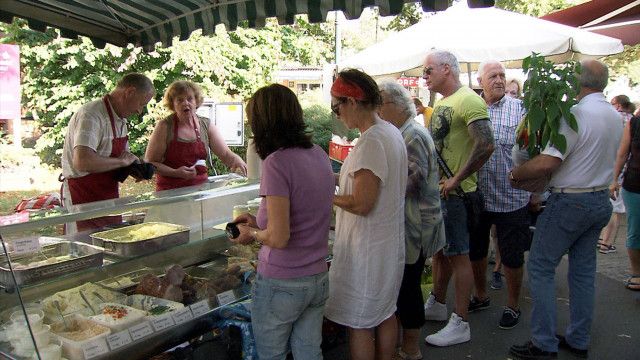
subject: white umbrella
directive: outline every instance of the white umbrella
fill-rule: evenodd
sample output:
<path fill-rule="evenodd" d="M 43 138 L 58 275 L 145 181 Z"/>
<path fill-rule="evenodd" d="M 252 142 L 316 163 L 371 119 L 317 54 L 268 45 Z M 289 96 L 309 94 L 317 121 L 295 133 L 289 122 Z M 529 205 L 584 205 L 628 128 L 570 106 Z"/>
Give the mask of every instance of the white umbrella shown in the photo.
<path fill-rule="evenodd" d="M 623 46 L 620 40 L 552 22 L 495 8 L 472 9 L 463 7 L 452 7 L 397 33 L 349 58 L 338 64 L 339 69 L 351 67 L 359 68 L 373 76 L 406 74 L 420 77 L 423 60 L 430 49 L 441 49 L 450 51 L 455 54 L 460 63 L 475 64 L 487 60 L 494 59 L 506 62 L 508 67 L 521 67 L 521 60 L 535 52 L 545 56 L 557 62 L 588 57 L 598 57 L 623 52 Z"/>

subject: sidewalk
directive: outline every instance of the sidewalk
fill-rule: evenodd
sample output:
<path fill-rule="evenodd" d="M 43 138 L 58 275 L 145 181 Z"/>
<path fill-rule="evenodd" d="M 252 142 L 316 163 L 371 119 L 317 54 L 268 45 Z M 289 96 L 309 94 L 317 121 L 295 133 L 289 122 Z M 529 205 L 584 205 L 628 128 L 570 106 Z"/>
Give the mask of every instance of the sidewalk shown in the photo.
<path fill-rule="evenodd" d="M 596 281 L 596 300 L 589 359 L 640 360 L 640 351 L 637 346 L 640 342 L 640 292 L 633 292 L 624 288 L 623 282 L 629 271 L 625 245 L 626 233 L 626 221 L 620 227 L 616 239 L 617 252 L 604 255 L 598 253 Z M 509 347 L 514 344 L 522 344 L 530 339 L 531 300 L 528 288 L 528 282 L 525 275 L 522 294 L 523 298 L 521 305 L 522 315 L 520 323 L 512 330 L 503 330 L 497 327 L 506 299 L 506 288 L 498 291 L 490 290 L 491 305 L 489 309 L 470 314 L 472 338 L 470 342 L 451 347 L 439 348 L 426 345 L 422 339 L 421 349 L 424 360 L 447 360 L 470 359 L 493 360 L 511 359 L 508 353 Z M 556 278 L 557 290 L 558 330 L 561 334 L 568 324 L 569 310 L 568 304 L 569 292 L 566 277 L 568 264 L 565 256 L 558 269 Z M 324 353 L 326 359 L 349 359 L 347 344 Z M 422 338 L 437 331 L 444 326 L 445 322 L 428 322 L 422 329 Z M 570 353 L 561 350 L 558 355 L 558 359 L 575 359 Z M 453 304 L 453 289 L 448 290 L 448 304 Z M 453 309 L 449 305 L 449 313 Z"/>

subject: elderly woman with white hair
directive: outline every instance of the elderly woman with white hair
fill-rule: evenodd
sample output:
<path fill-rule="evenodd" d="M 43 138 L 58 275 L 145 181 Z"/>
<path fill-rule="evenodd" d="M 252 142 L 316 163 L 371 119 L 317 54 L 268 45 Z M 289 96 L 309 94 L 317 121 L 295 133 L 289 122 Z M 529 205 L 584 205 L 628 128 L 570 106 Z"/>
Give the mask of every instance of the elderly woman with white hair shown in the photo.
<path fill-rule="evenodd" d="M 398 83 L 391 81 L 379 82 L 380 93 L 383 101 L 379 109 L 380 117 L 397 127 L 401 132 L 406 146 L 408 158 L 408 177 L 405 198 L 405 261 L 404 272 L 397 303 L 397 313 L 402 329 L 402 342 L 397 355 L 403 359 L 422 359 L 419 343 L 420 330 L 425 321 L 424 314 L 424 301 L 420 285 L 421 276 L 426 259 L 445 246 L 445 234 L 440 202 L 438 166 L 433 139 L 425 128 L 415 121 L 415 107 L 408 91 Z"/>

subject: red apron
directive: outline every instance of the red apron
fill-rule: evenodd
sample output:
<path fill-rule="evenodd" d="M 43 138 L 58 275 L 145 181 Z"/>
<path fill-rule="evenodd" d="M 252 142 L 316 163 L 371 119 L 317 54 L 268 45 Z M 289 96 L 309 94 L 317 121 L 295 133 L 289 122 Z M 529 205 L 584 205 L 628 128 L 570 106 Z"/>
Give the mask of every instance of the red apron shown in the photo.
<path fill-rule="evenodd" d="M 201 141 L 199 129 L 196 126 L 195 120 L 192 116 L 192 122 L 196 135 L 196 141 L 190 142 L 178 141 L 178 119 L 175 114 L 173 117 L 173 136 L 166 149 L 164 164 L 174 169 L 184 166 L 189 167 L 194 165 L 196 161 L 206 159 L 207 155 L 205 144 Z M 156 191 L 166 190 L 171 189 L 202 184 L 207 180 L 208 176 L 207 167 L 199 165 L 196 168 L 196 177 L 189 179 L 185 179 L 160 175 L 156 173 Z"/>
<path fill-rule="evenodd" d="M 115 170 L 98 173 L 91 173 L 78 178 L 71 178 L 67 179 L 72 204 L 82 204 L 97 201 L 119 198 L 119 189 L 117 180 L 115 178 Z M 111 153 L 109 157 L 114 158 L 118 157 L 125 151 L 128 140 L 128 136 L 116 138 L 115 122 L 112 110 L 106 95 L 102 98 L 108 114 L 113 134 L 112 147 Z M 80 221 L 77 222 L 78 231 L 102 227 L 109 224 L 115 224 L 123 222 L 121 216 L 109 216 Z"/>

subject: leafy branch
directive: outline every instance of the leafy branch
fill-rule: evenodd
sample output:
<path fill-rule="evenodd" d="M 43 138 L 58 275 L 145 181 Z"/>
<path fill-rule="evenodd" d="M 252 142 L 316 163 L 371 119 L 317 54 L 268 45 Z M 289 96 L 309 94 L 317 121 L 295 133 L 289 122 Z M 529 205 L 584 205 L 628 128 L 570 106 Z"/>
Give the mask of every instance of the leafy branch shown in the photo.
<path fill-rule="evenodd" d="M 562 64 L 555 64 L 536 53 L 523 60 L 523 69 L 527 75 L 527 79 L 524 84 L 524 105 L 527 110 L 527 114 L 518 129 L 517 141 L 521 148 L 526 148 L 531 157 L 535 156 L 550 143 L 564 154 L 567 145 L 565 136 L 560 133 L 561 121 L 565 120 L 573 131 L 578 131 L 578 125 L 574 116 L 570 111 L 571 107 L 577 103 L 576 97 L 579 90 L 579 82 L 576 75 L 581 71 L 579 62 L 572 61 Z"/>

